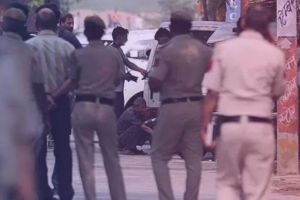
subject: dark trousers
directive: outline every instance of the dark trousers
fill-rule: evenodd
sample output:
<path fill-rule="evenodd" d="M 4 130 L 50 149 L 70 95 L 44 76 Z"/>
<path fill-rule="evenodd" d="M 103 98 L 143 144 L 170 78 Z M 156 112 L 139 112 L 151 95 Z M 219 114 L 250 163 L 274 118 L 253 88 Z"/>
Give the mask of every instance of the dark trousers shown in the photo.
<path fill-rule="evenodd" d="M 123 112 L 124 110 L 124 93 L 123 91 L 121 92 L 116 92 L 116 94 L 114 108 L 117 119 L 119 119 L 119 118 Z"/>
<path fill-rule="evenodd" d="M 52 198 L 52 192 L 50 187 L 48 183 L 48 178 L 47 173 L 48 171 L 46 162 L 47 148 L 47 135 L 48 134 L 44 133 L 43 134 L 39 139 L 35 147 L 36 165 L 36 171 L 35 169 L 36 175 L 36 181 L 37 187 L 36 185 L 37 190 L 38 200 L 51 200 Z"/>
<path fill-rule="evenodd" d="M 133 125 L 130 127 L 120 135 L 119 140 L 119 148 L 123 150 L 136 150 L 136 146 L 139 145 L 143 145 L 147 140 L 151 141 L 151 135 L 148 133 L 144 132 L 140 126 L 138 125 Z"/>
<path fill-rule="evenodd" d="M 70 112 L 70 101 L 68 96 L 63 96 L 56 100 L 56 107 L 50 111 L 50 122 L 51 132 L 53 136 L 54 142 L 54 147 L 55 163 L 57 170 L 58 192 L 60 199 L 65 200 L 70 200 L 74 197 L 74 192 L 72 186 L 72 154 L 70 146 L 70 139 L 69 139 L 71 131 Z M 48 196 L 49 186 L 47 178 L 47 170 L 46 161 L 47 143 L 45 134 L 41 139 L 42 140 L 40 143 L 41 148 L 38 154 L 37 168 L 38 174 L 38 193 L 40 197 Z M 47 198 L 38 198 L 41 200 L 45 200 Z"/>

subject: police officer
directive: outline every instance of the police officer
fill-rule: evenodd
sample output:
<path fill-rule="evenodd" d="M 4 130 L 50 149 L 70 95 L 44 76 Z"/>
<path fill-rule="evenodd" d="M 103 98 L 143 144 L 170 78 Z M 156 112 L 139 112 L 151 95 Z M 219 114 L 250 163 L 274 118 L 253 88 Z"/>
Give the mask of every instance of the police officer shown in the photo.
<path fill-rule="evenodd" d="M 160 51 L 152 70 L 150 72 L 149 84 L 151 90 L 155 92 L 159 91 L 161 96 L 161 106 L 159 110 L 158 122 L 154 130 L 151 156 L 154 173 L 159 193 L 159 200 L 173 200 L 175 199 L 172 191 L 169 170 L 167 165 L 175 152 L 180 152 L 185 160 L 187 171 L 186 191 L 184 195 L 184 200 L 197 200 L 199 189 L 201 168 L 202 146 L 199 134 L 201 117 L 202 101 L 202 87 L 201 83 L 205 72 L 206 72 L 211 53 L 210 49 L 199 41 L 193 38 L 190 33 L 192 18 L 185 9 L 171 13 L 171 19 L 170 30 L 173 37 Z"/>
<path fill-rule="evenodd" d="M 275 147 L 274 132 L 271 119 L 272 111 L 273 99 L 277 99 L 283 93 L 285 85 L 283 69 L 285 60 L 284 55 L 275 45 L 270 42 L 270 35 L 268 32 L 268 28 L 270 12 L 258 4 L 249 8 L 244 19 L 245 21 L 245 26 L 238 38 L 224 42 L 217 46 L 214 52 L 212 63 L 212 67 L 205 77 L 203 84 L 208 90 L 208 94 L 204 102 L 203 126 L 201 129 L 201 137 L 206 138 L 206 131 L 212 112 L 217 104 L 217 110 L 220 115 L 221 130 L 220 135 L 217 141 L 217 200 L 227 199 L 234 200 L 242 199 L 253 200 L 268 200 L 268 186 L 272 175 Z"/>
<path fill-rule="evenodd" d="M 102 151 L 104 164 L 109 184 L 111 200 L 126 200 L 124 185 L 119 160 L 117 144 L 118 140 L 116 122 L 116 118 L 113 107 L 114 103 L 116 85 L 121 81 L 123 74 L 121 74 L 123 65 L 121 56 L 117 50 L 113 47 L 105 47 L 101 39 L 104 33 L 105 26 L 103 20 L 97 16 L 90 16 L 85 19 L 84 24 L 85 28 L 84 33 L 89 41 L 89 45 L 82 49 L 76 50 L 73 56 L 73 62 L 71 72 L 71 78 L 67 80 L 62 87 L 52 94 L 53 98 L 65 93 L 73 87 L 78 86 L 76 90 L 75 106 L 72 115 L 72 123 L 76 145 L 80 172 L 86 200 L 96 200 L 94 165 L 94 145 L 93 147 L 94 132 L 96 132 L 100 142 L 100 146 Z"/>

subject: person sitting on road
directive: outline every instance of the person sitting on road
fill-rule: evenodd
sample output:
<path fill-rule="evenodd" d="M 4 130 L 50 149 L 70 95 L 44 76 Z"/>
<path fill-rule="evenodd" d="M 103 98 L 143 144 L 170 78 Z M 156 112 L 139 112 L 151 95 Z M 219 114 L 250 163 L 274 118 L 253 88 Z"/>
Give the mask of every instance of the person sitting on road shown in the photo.
<path fill-rule="evenodd" d="M 143 154 L 143 152 L 136 149 L 138 148 L 135 147 L 143 145 L 146 141 L 151 141 L 151 134 L 147 133 L 142 126 L 143 125 L 145 120 L 147 120 L 147 112 L 146 103 L 144 99 L 140 97 L 141 98 L 138 98 L 134 101 L 133 106 L 129 107 L 120 117 L 117 124 L 118 128 L 119 140 L 119 149 L 123 151 L 123 153 L 136 154 Z"/>

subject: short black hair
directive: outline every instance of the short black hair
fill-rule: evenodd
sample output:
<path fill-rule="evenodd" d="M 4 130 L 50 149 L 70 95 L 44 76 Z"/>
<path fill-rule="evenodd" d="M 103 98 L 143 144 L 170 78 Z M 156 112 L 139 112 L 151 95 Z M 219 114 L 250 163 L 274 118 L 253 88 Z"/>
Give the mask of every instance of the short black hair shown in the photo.
<path fill-rule="evenodd" d="M 17 2 L 13 2 L 9 4 L 9 8 L 16 8 L 21 10 L 26 16 L 27 18 L 29 14 L 29 9 L 27 5 Z"/>
<path fill-rule="evenodd" d="M 60 20 L 60 23 L 64 23 L 67 19 L 71 18 L 74 19 L 73 15 L 70 13 L 68 13 L 64 15 L 63 16 Z"/>
<path fill-rule="evenodd" d="M 52 3 L 48 3 L 44 4 L 37 8 L 36 13 L 38 13 L 41 9 L 46 8 L 50 9 L 51 10 L 52 10 L 55 15 L 56 19 L 56 20 L 57 25 L 60 20 L 61 14 L 61 13 L 58 6 L 56 4 Z"/>
<path fill-rule="evenodd" d="M 257 31 L 263 31 L 268 28 L 269 23 L 271 22 L 272 14 L 270 10 L 262 5 L 263 4 L 257 4 L 250 6 L 247 11 L 245 17 L 245 25 L 249 28 L 253 29 Z"/>
<path fill-rule="evenodd" d="M 158 40 L 159 37 L 166 37 L 171 38 L 171 34 L 170 31 L 164 28 L 159 28 L 155 34 L 154 39 L 157 40 Z"/>
<path fill-rule="evenodd" d="M 100 17 L 96 16 L 88 16 L 90 17 L 86 17 L 84 21 L 84 33 L 88 40 L 89 41 L 96 40 L 100 40 L 104 34 L 105 26 L 103 21 Z"/>
<path fill-rule="evenodd" d="M 192 21 L 188 20 L 175 18 L 171 18 L 170 21 L 170 29 L 171 33 L 181 34 L 185 34 L 190 32 L 191 30 L 192 25 Z"/>
<path fill-rule="evenodd" d="M 3 31 L 6 32 L 10 32 L 14 33 L 19 34 L 24 31 L 25 27 L 25 22 L 24 22 L 17 20 L 5 17 L 3 19 Z"/>
<path fill-rule="evenodd" d="M 112 32 L 112 36 L 113 40 L 116 40 L 119 36 L 128 35 L 129 32 L 128 29 L 126 29 L 120 26 L 119 26 L 115 28 L 114 28 Z"/>
<path fill-rule="evenodd" d="M 43 9 L 39 9 L 41 10 L 37 13 L 36 20 L 36 25 L 38 29 L 55 30 L 57 26 L 57 22 L 55 14 L 52 10 L 49 9 L 49 12 L 46 11 L 46 8 L 48 11 L 48 7 L 47 9 L 46 7 L 44 12 Z"/>

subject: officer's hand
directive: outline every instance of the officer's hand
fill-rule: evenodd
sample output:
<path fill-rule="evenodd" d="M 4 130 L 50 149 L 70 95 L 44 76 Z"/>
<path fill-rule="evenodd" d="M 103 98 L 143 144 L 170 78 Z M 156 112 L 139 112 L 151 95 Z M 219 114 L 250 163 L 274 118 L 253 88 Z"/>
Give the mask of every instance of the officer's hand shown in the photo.
<path fill-rule="evenodd" d="M 149 72 L 146 72 L 145 76 L 144 74 L 142 80 L 146 80 L 144 79 L 148 78 Z"/>
<path fill-rule="evenodd" d="M 146 77 L 147 75 L 147 71 L 143 69 L 141 69 L 140 72 L 143 77 Z"/>
<path fill-rule="evenodd" d="M 205 129 L 201 129 L 200 131 L 200 135 L 202 142 L 204 146 L 205 147 L 209 150 L 211 150 L 215 149 L 216 145 L 216 141 L 215 141 L 211 138 L 209 138 L 209 137 L 206 130 Z"/>
<path fill-rule="evenodd" d="M 50 110 L 56 106 L 54 99 L 51 95 L 47 94 L 47 98 L 48 110 Z"/>
<path fill-rule="evenodd" d="M 141 124 L 141 127 L 146 133 L 153 134 L 153 129 L 148 126 L 147 126 L 143 124 L 142 126 Z"/>

